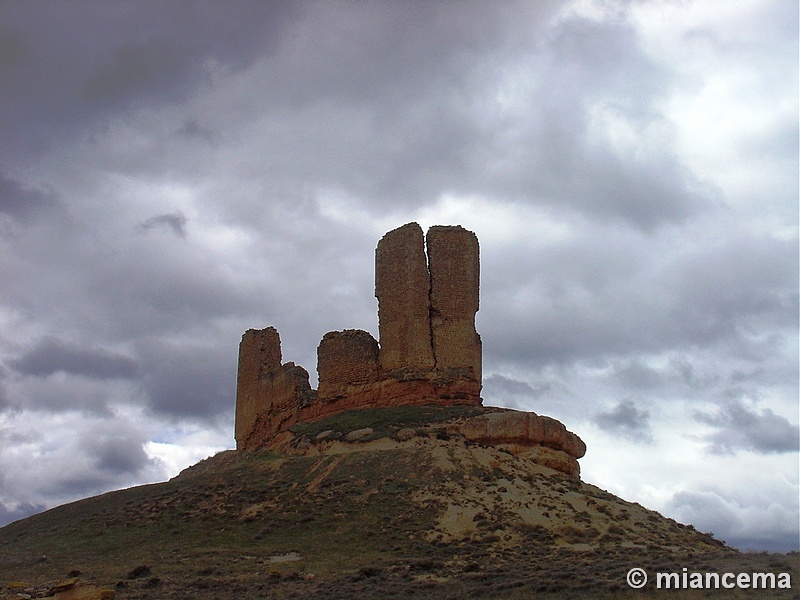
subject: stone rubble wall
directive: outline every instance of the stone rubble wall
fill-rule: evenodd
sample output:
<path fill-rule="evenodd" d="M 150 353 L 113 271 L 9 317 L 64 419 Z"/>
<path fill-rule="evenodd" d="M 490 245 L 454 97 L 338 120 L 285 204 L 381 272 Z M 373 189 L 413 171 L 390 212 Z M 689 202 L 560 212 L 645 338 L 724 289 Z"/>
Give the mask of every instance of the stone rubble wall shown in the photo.
<path fill-rule="evenodd" d="M 331 403 L 372 387 L 379 378 L 379 344 L 370 333 L 360 330 L 347 330 L 326 333 L 317 349 L 318 389 L 318 403 Z"/>
<path fill-rule="evenodd" d="M 310 387 L 308 371 L 292 362 L 281 364 L 280 338 L 276 328 L 270 327 L 262 330 L 248 330 L 243 336 L 240 346 L 234 435 L 239 449 L 256 449 L 277 432 L 289 427 L 297 422 L 303 409 L 314 404 L 317 392 Z"/>
<path fill-rule="evenodd" d="M 249 329 L 243 335 L 239 348 L 239 358 L 237 378 L 235 427 L 234 437 L 238 440 L 242 440 L 253 427 L 258 413 L 270 409 L 273 399 L 263 397 L 263 388 L 260 382 L 261 377 L 281 367 L 281 350 L 279 334 L 273 326 L 261 330 Z"/>

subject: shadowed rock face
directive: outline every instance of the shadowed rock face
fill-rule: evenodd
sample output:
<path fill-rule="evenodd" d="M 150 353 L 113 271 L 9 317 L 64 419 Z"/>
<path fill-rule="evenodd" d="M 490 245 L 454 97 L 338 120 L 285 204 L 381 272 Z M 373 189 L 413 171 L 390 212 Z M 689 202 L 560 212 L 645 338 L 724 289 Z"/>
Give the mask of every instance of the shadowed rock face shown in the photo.
<path fill-rule="evenodd" d="M 280 334 L 273 328 L 246 331 L 240 345 L 236 409 L 235 435 L 238 450 L 254 450 L 272 445 L 279 434 L 295 424 L 318 419 L 349 410 L 414 405 L 481 405 L 482 350 L 480 337 L 475 328 L 475 315 L 479 308 L 479 244 L 475 234 L 459 226 L 433 226 L 425 237 L 418 223 L 409 223 L 385 234 L 377 246 L 375 256 L 375 292 L 378 302 L 380 344 L 370 333 L 358 329 L 326 333 L 317 349 L 319 390 L 311 390 L 307 371 L 293 363 L 281 364 Z M 576 476 L 583 442 L 554 419 L 521 412 L 522 421 L 502 424 L 494 415 L 464 425 L 466 440 L 503 446 L 516 453 L 524 452 L 541 457 L 537 462 Z"/>

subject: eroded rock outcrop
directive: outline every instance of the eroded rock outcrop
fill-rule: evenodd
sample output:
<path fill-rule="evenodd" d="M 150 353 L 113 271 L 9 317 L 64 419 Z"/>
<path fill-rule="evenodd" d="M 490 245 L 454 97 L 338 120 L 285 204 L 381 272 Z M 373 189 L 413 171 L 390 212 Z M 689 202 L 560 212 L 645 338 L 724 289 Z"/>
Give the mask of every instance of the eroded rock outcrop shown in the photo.
<path fill-rule="evenodd" d="M 517 455 L 524 455 L 537 463 L 577 477 L 580 472 L 577 460 L 585 455 L 586 449 L 585 443 L 575 434 L 568 431 L 562 423 L 555 419 L 530 412 L 514 411 L 504 411 L 485 414 L 473 417 L 458 426 L 458 432 L 468 440 L 481 444 L 504 448 Z"/>

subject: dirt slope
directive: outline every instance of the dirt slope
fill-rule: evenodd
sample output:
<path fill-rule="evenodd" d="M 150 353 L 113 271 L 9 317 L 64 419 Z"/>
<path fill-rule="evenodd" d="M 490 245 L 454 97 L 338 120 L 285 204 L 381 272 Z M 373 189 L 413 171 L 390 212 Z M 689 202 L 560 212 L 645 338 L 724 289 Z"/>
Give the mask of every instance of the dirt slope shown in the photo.
<path fill-rule="evenodd" d="M 446 435 L 448 414 L 432 420 L 411 413 L 376 413 L 341 418 L 297 430 L 286 444 L 293 454 L 223 452 L 188 469 L 168 482 L 113 492 L 56 508 L 0 529 L 0 585 L 21 581 L 40 585 L 79 572 L 81 578 L 116 589 L 118 598 L 439 598 L 622 597 L 643 597 L 629 589 L 624 576 L 633 565 L 654 571 L 754 569 L 797 572 L 797 556 L 742 555 L 709 536 L 600 489 L 492 447 L 474 445 Z M 794 592 L 750 592 L 726 597 L 793 597 Z M 705 597 L 673 591 L 671 598 Z M 361 431 L 359 441 L 345 441 L 352 431 Z M 15 590 L 6 589 L 4 598 L 17 598 Z"/>

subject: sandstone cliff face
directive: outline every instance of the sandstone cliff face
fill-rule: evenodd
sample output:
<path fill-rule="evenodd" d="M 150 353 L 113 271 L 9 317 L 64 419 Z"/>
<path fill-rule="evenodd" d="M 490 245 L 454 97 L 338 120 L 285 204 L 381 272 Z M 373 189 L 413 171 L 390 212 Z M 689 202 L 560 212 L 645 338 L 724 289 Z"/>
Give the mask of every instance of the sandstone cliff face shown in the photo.
<path fill-rule="evenodd" d="M 576 477 L 581 473 L 577 460 L 585 455 L 586 447 L 583 441 L 575 434 L 566 430 L 565 426 L 555 419 L 530 412 L 512 411 L 505 411 L 486 414 L 470 418 L 458 427 L 458 432 L 468 440 L 483 444 L 507 449 L 516 455 L 524 455 L 535 462 Z"/>

